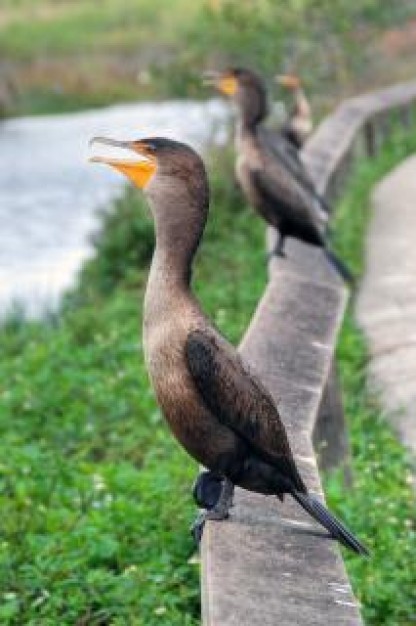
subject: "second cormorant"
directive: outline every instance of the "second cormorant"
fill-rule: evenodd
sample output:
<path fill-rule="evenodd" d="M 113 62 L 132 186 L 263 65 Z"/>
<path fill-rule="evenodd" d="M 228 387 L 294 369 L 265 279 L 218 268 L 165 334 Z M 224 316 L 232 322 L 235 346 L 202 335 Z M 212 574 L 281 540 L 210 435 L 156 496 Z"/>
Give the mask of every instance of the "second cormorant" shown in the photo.
<path fill-rule="evenodd" d="M 286 237 L 296 238 L 306 243 L 322 248 L 330 263 L 347 282 L 353 282 L 351 273 L 342 261 L 331 250 L 327 241 L 328 207 L 325 201 L 317 192 L 304 167 L 300 165 L 300 159 L 292 145 L 292 153 L 285 150 L 288 143 L 282 136 L 279 142 L 271 141 L 271 132 L 262 127 L 261 123 L 267 115 L 267 95 L 263 81 L 257 73 L 243 68 L 233 68 L 221 73 L 212 73 L 204 79 L 212 84 L 222 93 L 233 99 L 238 110 L 235 138 L 237 156 L 236 165 L 236 176 L 245 195 L 249 202 L 267 222 L 278 230 L 279 236 L 274 252 L 283 257 Z M 292 157 L 294 151 L 297 157 Z M 281 148 L 283 141 L 285 148 Z"/>

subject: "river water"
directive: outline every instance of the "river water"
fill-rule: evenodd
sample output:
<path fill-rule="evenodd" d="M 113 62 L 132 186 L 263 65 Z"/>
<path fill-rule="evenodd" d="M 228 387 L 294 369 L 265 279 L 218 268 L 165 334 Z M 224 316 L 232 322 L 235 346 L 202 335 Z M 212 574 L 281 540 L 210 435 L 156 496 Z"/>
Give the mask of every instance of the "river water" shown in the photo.
<path fill-rule="evenodd" d="M 123 191 L 124 179 L 111 169 L 87 164 L 88 140 L 95 135 L 105 135 L 117 138 L 138 138 L 150 135 L 164 136 L 187 142 L 200 151 L 212 140 L 219 142 L 223 140 L 229 114 L 227 106 L 219 99 L 205 102 L 180 101 L 123 105 L 73 114 L 20 118 L 0 122 L 0 317 L 4 316 L 13 306 L 18 305 L 28 317 L 37 317 L 56 306 L 62 293 L 73 284 L 81 264 L 92 252 L 89 242 L 90 235 L 98 227 L 97 210 L 110 202 Z"/>

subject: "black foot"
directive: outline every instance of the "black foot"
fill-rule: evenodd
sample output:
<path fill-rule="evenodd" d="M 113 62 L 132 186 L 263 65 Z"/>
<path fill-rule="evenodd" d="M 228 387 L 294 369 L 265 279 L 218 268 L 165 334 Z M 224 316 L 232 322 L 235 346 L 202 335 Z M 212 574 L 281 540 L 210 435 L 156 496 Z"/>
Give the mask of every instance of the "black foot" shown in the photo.
<path fill-rule="evenodd" d="M 191 532 L 195 541 L 199 544 L 203 534 L 204 525 L 207 520 L 223 520 L 229 517 L 229 510 L 232 505 L 234 486 L 228 479 L 224 479 L 221 482 L 221 488 L 219 497 L 215 505 L 209 510 L 201 512 L 197 517 L 191 527 Z M 206 474 L 213 476 L 210 472 L 206 472 Z"/>
<path fill-rule="evenodd" d="M 206 518 L 205 513 L 200 513 L 194 521 L 190 529 L 191 533 L 196 544 L 200 545 L 199 544 L 202 538 L 204 526 L 205 526 Z"/>
<path fill-rule="evenodd" d="M 272 258 L 276 256 L 282 258 L 286 258 L 286 254 L 283 247 L 280 245 L 278 245 L 268 253 L 266 257 L 266 261 L 269 262 Z"/>
<path fill-rule="evenodd" d="M 217 508 L 215 507 L 208 511 L 204 511 L 199 514 L 193 523 L 190 529 L 195 542 L 199 544 L 202 538 L 204 527 L 207 520 L 214 520 L 221 521 L 229 517 L 229 507 L 220 506 Z"/>
<path fill-rule="evenodd" d="M 197 478 L 194 484 L 192 492 L 195 501 L 198 507 L 210 510 L 215 507 L 220 497 L 222 489 L 223 479 L 209 471 L 203 471 Z"/>

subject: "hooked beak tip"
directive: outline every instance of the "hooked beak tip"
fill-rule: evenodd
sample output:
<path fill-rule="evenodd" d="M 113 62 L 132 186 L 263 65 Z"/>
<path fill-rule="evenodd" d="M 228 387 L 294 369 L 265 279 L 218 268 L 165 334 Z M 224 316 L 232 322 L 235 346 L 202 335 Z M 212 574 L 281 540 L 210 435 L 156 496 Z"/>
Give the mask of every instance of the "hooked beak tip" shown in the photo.
<path fill-rule="evenodd" d="M 88 147 L 92 147 L 95 143 L 100 143 L 100 139 L 102 139 L 101 137 L 95 136 L 91 138 L 88 143 Z"/>

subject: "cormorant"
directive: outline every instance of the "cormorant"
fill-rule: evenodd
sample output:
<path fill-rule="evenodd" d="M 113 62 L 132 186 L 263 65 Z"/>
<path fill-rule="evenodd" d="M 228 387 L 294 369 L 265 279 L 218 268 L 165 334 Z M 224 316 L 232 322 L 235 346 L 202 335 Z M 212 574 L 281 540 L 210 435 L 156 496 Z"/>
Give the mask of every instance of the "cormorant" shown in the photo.
<path fill-rule="evenodd" d="M 267 114 L 267 99 L 265 86 L 259 75 L 250 70 L 241 68 L 232 68 L 222 73 L 212 74 L 204 81 L 214 85 L 222 93 L 232 98 L 237 107 L 238 113 L 235 138 L 237 155 L 236 168 L 236 176 L 248 201 L 267 222 L 278 230 L 279 238 L 274 253 L 284 257 L 284 246 L 286 237 L 294 237 L 306 243 L 322 248 L 330 263 L 346 281 L 352 282 L 352 275 L 342 261 L 330 250 L 326 238 L 328 219 L 328 207 L 326 201 L 319 195 L 300 160 L 297 150 L 280 135 L 277 139 L 266 129 L 260 126 Z"/>
<path fill-rule="evenodd" d="M 367 554 L 367 549 L 307 489 L 297 469 L 278 410 L 270 394 L 236 350 L 219 332 L 204 313 L 190 286 L 192 263 L 204 230 L 209 208 L 209 186 L 203 162 L 194 150 L 183 144 L 163 138 L 151 138 L 134 141 L 119 141 L 95 137 L 94 142 L 129 149 L 134 157 L 131 161 L 104 157 L 92 157 L 92 161 L 106 163 L 123 173 L 145 192 L 155 222 L 156 242 L 144 300 L 143 343 L 146 363 L 159 405 L 173 433 L 190 455 L 209 470 L 205 476 L 211 484 L 217 477 L 221 494 L 214 494 L 212 508 L 200 514 L 193 527 L 194 536 L 200 539 L 206 518 L 220 520 L 228 516 L 235 485 L 253 491 L 281 497 L 288 493 L 336 539 L 357 553 Z"/>
<path fill-rule="evenodd" d="M 289 142 L 293 144 L 296 149 L 300 149 L 311 134 L 313 127 L 311 108 L 304 91 L 300 78 L 295 75 L 277 75 L 275 79 L 278 84 L 291 91 L 293 95 L 294 103 L 287 120 L 283 125 L 280 130 L 283 135 Z"/>

